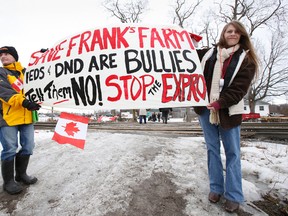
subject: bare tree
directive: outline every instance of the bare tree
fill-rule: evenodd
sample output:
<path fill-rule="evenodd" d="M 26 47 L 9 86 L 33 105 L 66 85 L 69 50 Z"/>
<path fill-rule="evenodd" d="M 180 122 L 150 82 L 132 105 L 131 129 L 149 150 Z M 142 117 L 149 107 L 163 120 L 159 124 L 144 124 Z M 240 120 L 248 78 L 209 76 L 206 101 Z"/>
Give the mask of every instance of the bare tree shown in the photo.
<path fill-rule="evenodd" d="M 287 5 L 285 5 L 283 0 L 265 0 L 267 1 L 259 0 L 234 0 L 234 4 L 231 5 L 231 0 L 227 2 L 229 2 L 230 4 L 225 4 L 226 1 L 221 1 L 221 3 L 218 3 L 219 9 L 219 16 L 221 20 L 225 23 L 227 23 L 233 20 L 238 20 L 244 23 L 248 26 L 250 36 L 252 36 L 256 29 L 260 28 L 265 26 L 276 30 L 278 25 L 275 25 L 275 22 L 279 24 L 287 21 L 286 19 L 287 9 Z"/>
<path fill-rule="evenodd" d="M 119 0 L 115 0 L 113 1 L 107 0 L 109 1 L 105 1 L 103 5 L 112 15 L 113 16 L 117 18 L 123 23 L 137 23 L 141 21 L 140 16 L 144 13 L 145 9 L 147 6 L 147 0 L 139 0 L 135 1 L 131 0 L 127 2 L 127 1 L 122 4 L 119 3 Z"/>
<path fill-rule="evenodd" d="M 124 4 L 120 4 L 119 0 L 106 0 L 103 5 L 112 15 L 113 16 L 117 18 L 122 22 L 120 23 L 137 23 L 141 21 L 141 20 L 140 16 L 145 12 L 147 5 L 147 0 L 136 0 L 138 1 L 132 0 L 121 2 Z M 136 109 L 132 110 L 133 116 L 133 120 L 135 121 L 137 120 L 136 115 L 137 114 Z M 115 112 L 115 110 L 113 111 L 111 112 Z"/>
<path fill-rule="evenodd" d="M 173 9 L 175 13 L 175 15 L 173 18 L 173 24 L 176 24 L 183 28 L 186 21 L 190 19 L 195 12 L 197 8 L 203 0 L 198 0 L 192 3 L 190 1 L 182 0 L 176 0 L 175 5 L 172 6 Z M 186 120 L 187 122 L 191 122 L 191 118 L 190 107 L 187 107 L 186 110 Z M 189 3 L 191 4 L 188 4 Z"/>
<path fill-rule="evenodd" d="M 212 19 L 212 17 L 215 17 L 215 14 L 213 10 L 208 10 L 205 14 L 203 20 L 202 18 L 203 25 L 202 23 L 201 29 L 198 34 L 202 36 L 202 42 L 201 42 L 203 47 L 211 47 L 212 45 L 217 43 L 217 40 L 220 34 L 220 30 L 219 27 L 221 23 L 218 19 Z"/>
<path fill-rule="evenodd" d="M 271 41 L 270 48 L 268 54 L 263 54 L 262 65 L 262 69 L 261 73 L 258 78 L 252 86 L 247 96 L 248 96 L 249 104 L 251 112 L 254 112 L 256 102 L 271 97 L 275 97 L 285 95 L 288 93 L 288 68 L 287 64 L 288 46 L 287 41 L 275 32 L 272 36 Z"/>
<path fill-rule="evenodd" d="M 249 102 L 250 111 L 254 113 L 256 102 L 272 96 L 279 96 L 284 95 L 287 91 L 288 78 L 287 73 L 287 66 L 283 58 L 286 58 L 287 53 L 286 49 L 288 48 L 284 38 L 285 32 L 281 25 L 286 25 L 286 17 L 288 9 L 287 5 L 283 4 L 283 0 L 270 0 L 266 1 L 258 0 L 234 0 L 234 4 L 223 4 L 223 0 L 219 7 L 219 17 L 226 23 L 232 20 L 238 20 L 244 23 L 248 28 L 250 36 L 253 37 L 255 32 L 259 29 L 262 28 L 270 29 L 273 35 L 270 42 L 270 48 L 267 54 L 264 52 L 258 52 L 261 64 L 262 64 L 262 72 L 261 70 L 257 81 L 251 87 L 246 97 Z M 259 46 L 264 46 L 264 43 Z"/>
<path fill-rule="evenodd" d="M 198 0 L 188 5 L 187 1 L 185 0 L 176 0 L 175 5 L 171 7 L 175 8 L 174 9 L 175 15 L 173 18 L 173 24 L 177 24 L 181 27 L 184 28 L 184 23 L 187 19 L 191 18 L 192 15 L 196 13 L 195 12 L 197 8 L 203 0 Z M 188 1 L 189 3 L 192 1 Z"/>
<path fill-rule="evenodd" d="M 269 98 L 270 97 L 283 95 L 287 94 L 287 65 L 285 62 L 285 57 L 287 60 L 287 36 L 285 40 L 285 31 L 287 28 L 287 18 L 288 6 L 285 2 L 286 0 L 232 0 L 222 0 L 221 2 L 215 1 L 216 6 L 218 6 L 218 13 L 216 14 L 215 8 L 208 8 L 202 15 L 201 25 L 199 33 L 205 40 L 201 42 L 203 46 L 209 47 L 216 42 L 219 35 L 219 30 L 220 26 L 233 20 L 239 20 L 246 26 L 251 37 L 254 38 L 256 32 L 264 29 L 269 30 L 274 35 L 270 41 L 270 48 L 262 52 L 258 52 L 262 67 L 257 82 L 254 83 L 247 95 L 251 112 L 255 111 L 255 105 L 257 101 Z M 185 0 L 176 0 L 175 15 L 173 19 L 174 24 L 177 19 L 179 25 L 184 26 L 188 19 L 186 14 L 192 16 L 196 9 L 188 6 L 189 12 L 184 10 L 183 11 Z M 195 6 L 197 7 L 200 2 L 196 1 Z M 264 47 L 263 40 L 262 43 L 259 47 Z"/>
<path fill-rule="evenodd" d="M 257 31 L 260 30 L 266 29 L 266 32 L 272 32 L 273 36 L 270 40 L 270 45 L 268 51 L 263 49 L 260 53 L 261 47 L 265 47 L 264 40 L 261 41 L 260 44 L 257 49 L 262 67 L 257 80 L 251 87 L 246 97 L 249 102 L 250 111 L 254 113 L 256 102 L 270 97 L 283 95 L 287 94 L 287 67 L 285 61 L 287 54 L 287 36 L 285 40 L 285 29 L 287 29 L 286 18 L 288 8 L 287 4 L 285 5 L 283 0 L 269 0 L 265 1 L 259 0 L 234 0 L 233 2 L 225 0 L 223 0 L 219 3 L 215 3 L 219 6 L 219 13 L 211 16 L 211 17 L 215 17 L 207 20 L 201 33 L 205 34 L 207 38 L 207 45 L 210 46 L 209 41 L 216 39 L 212 38 L 208 29 L 211 22 L 216 17 L 224 23 L 227 23 L 233 20 L 238 20 L 245 24 L 251 37 L 253 38 Z"/>

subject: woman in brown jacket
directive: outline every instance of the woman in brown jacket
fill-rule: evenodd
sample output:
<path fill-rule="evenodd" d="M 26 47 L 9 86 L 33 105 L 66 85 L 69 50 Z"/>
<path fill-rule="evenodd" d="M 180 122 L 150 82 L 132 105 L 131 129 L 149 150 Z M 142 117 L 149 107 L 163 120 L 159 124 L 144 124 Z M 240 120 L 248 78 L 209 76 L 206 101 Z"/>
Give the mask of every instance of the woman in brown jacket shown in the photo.
<path fill-rule="evenodd" d="M 195 107 L 194 110 L 199 116 L 199 120 L 204 133 L 205 142 L 207 146 L 208 170 L 210 185 L 210 192 L 208 198 L 210 202 L 217 203 L 223 195 L 226 200 L 224 209 L 229 212 L 233 212 L 237 210 L 244 199 L 242 188 L 241 161 L 240 154 L 240 127 L 242 120 L 242 114 L 244 111 L 244 104 L 243 99 L 246 94 L 258 68 L 258 60 L 248 34 L 243 25 L 237 21 L 232 21 L 223 28 L 219 41 L 213 49 L 203 49 L 197 51 L 204 71 L 209 101 L 208 107 Z M 226 161 L 226 174 L 224 180 L 223 168 L 220 151 L 221 140 L 225 151 Z"/>

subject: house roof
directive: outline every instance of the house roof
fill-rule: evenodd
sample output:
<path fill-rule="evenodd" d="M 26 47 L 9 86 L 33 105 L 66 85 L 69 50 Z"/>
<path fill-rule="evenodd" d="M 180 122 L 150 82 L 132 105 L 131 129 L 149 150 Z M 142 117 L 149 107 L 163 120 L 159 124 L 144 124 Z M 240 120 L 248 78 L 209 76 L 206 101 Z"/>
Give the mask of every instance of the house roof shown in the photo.
<path fill-rule="evenodd" d="M 256 105 L 270 105 L 268 102 L 262 101 L 256 101 Z M 244 99 L 244 105 L 249 105 L 248 100 L 246 99 Z"/>

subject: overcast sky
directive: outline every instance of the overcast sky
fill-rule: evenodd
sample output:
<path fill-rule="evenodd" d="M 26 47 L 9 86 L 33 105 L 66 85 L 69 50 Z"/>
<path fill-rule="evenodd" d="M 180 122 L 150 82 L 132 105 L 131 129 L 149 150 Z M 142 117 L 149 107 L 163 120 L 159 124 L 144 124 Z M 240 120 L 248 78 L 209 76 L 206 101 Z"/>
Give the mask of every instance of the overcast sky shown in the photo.
<path fill-rule="evenodd" d="M 10 45 L 16 48 L 20 57 L 19 61 L 27 68 L 31 53 L 42 48 L 51 48 L 59 41 L 76 33 L 103 25 L 107 24 L 120 23 L 118 19 L 112 17 L 101 5 L 103 1 L 101 0 L 86 0 L 82 1 L 76 0 L 24 0 L 10 0 L 0 2 L 0 21 L 1 31 L 0 46 Z M 144 13 L 143 22 L 147 23 L 164 24 L 169 23 L 168 19 L 170 0 L 158 0 L 156 1 L 150 1 L 149 6 L 150 10 Z"/>

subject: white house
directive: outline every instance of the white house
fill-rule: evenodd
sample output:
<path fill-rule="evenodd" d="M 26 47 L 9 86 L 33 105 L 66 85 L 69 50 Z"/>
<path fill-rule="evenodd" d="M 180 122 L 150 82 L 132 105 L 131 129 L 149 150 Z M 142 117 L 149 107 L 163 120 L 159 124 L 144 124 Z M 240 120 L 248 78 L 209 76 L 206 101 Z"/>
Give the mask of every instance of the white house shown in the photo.
<path fill-rule="evenodd" d="M 259 113 L 261 117 L 262 116 L 268 116 L 270 112 L 269 109 L 269 103 L 261 101 L 257 101 L 255 107 L 255 113 Z M 244 107 L 245 113 L 250 113 L 250 109 L 247 101 L 244 102 Z"/>

